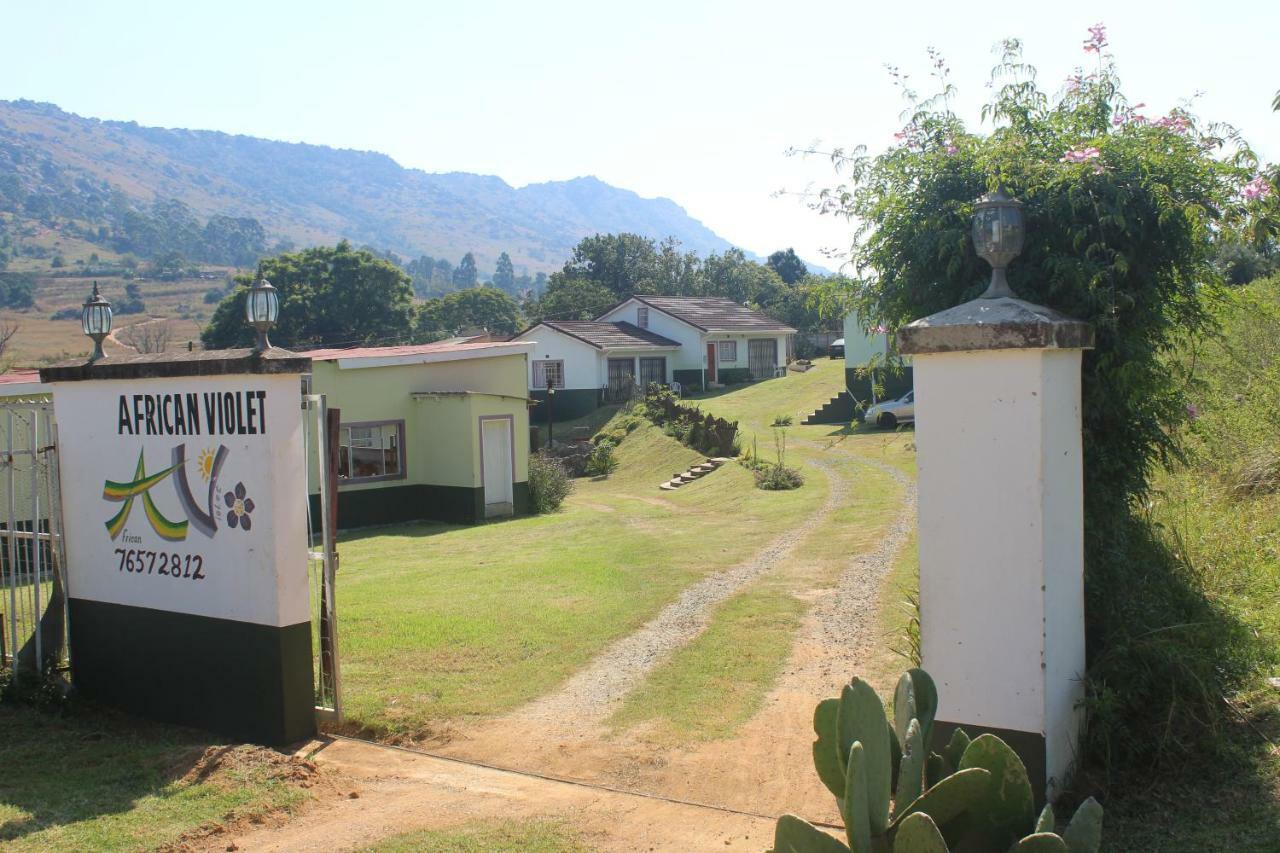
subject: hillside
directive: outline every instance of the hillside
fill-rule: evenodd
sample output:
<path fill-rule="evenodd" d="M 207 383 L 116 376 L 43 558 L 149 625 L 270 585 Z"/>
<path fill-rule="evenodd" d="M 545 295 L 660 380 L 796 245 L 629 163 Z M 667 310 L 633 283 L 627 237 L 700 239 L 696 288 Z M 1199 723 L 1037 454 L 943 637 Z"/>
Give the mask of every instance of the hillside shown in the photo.
<path fill-rule="evenodd" d="M 493 271 L 499 253 L 508 252 L 518 272 L 552 271 L 560 266 L 581 237 L 600 232 L 631 232 L 655 238 L 673 236 L 701 255 L 731 246 L 669 199 L 646 199 L 590 176 L 513 188 L 498 177 L 461 173 L 431 173 L 402 167 L 386 155 L 203 131 L 143 127 L 131 122 L 102 121 L 70 114 L 53 105 L 24 101 L 0 101 L 0 210 L 19 220 L 51 225 L 69 219 L 87 240 L 118 248 L 131 211 L 146 210 L 155 202 L 180 201 L 201 221 L 220 216 L 218 239 L 231 245 L 286 242 L 302 245 L 335 242 L 342 238 L 397 253 L 407 260 L 423 254 L 456 261 L 470 250 L 482 275 Z M 235 254 L 222 256 L 202 258 L 210 262 L 236 263 Z M 261 232 L 239 233 L 252 219 L 261 224 Z"/>

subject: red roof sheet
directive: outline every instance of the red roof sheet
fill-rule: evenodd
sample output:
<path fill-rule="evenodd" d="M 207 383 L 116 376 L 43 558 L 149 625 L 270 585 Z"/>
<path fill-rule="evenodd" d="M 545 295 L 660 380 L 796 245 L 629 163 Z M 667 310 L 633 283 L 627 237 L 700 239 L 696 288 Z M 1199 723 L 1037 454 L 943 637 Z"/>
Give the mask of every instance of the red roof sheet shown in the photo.
<path fill-rule="evenodd" d="M 39 369 L 19 369 L 8 373 L 0 374 L 0 385 L 35 383 L 40 383 Z"/>
<path fill-rule="evenodd" d="M 429 354 L 462 352 L 498 348 L 524 349 L 528 346 L 523 343 L 516 343 L 487 341 L 471 343 L 458 343 L 440 342 L 417 345 L 377 347 L 334 348 L 313 350 L 297 353 L 315 360 L 328 360 L 362 358 L 389 358 Z"/>

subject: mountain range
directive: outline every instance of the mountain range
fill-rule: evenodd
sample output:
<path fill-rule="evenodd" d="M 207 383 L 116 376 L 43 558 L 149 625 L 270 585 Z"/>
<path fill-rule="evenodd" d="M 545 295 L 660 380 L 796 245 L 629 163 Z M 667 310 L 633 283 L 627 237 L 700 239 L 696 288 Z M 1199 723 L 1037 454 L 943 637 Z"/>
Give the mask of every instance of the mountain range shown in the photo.
<path fill-rule="evenodd" d="M 258 221 L 268 240 L 303 245 L 333 243 L 343 238 L 410 259 L 424 254 L 456 262 L 465 252 L 473 252 L 481 272 L 493 270 L 499 253 L 508 252 L 518 272 L 558 270 L 580 239 L 596 233 L 629 232 L 657 239 L 673 236 L 701 256 L 733 247 L 669 198 L 645 198 L 590 176 L 514 188 L 498 177 L 459 172 L 433 173 L 403 167 L 384 154 L 278 141 L 205 130 L 166 129 L 81 117 L 46 103 L 0 100 L 0 210 L 28 219 L 62 218 L 78 223 L 83 234 L 107 236 L 120 227 L 126 211 L 177 200 L 200 218 L 223 217 Z"/>

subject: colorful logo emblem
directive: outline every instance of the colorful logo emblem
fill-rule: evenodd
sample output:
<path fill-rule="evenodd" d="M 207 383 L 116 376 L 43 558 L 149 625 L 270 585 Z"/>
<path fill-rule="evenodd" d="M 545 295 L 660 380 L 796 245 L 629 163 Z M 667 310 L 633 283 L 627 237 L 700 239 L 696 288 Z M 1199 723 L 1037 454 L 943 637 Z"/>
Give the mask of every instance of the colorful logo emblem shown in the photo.
<path fill-rule="evenodd" d="M 201 479 L 208 484 L 203 506 L 197 504 L 190 487 L 187 468 L 186 445 L 181 443 L 171 450 L 171 466 L 151 475 L 146 474 L 145 451 L 140 449 L 132 480 L 122 482 L 107 480 L 104 484 L 103 499 L 123 503 L 119 511 L 104 523 L 113 541 L 122 533 L 136 499 L 141 498 L 144 512 L 154 531 L 168 541 L 184 541 L 191 526 L 209 538 L 217 533 L 219 513 L 216 507 L 217 479 L 229 453 L 227 446 L 201 450 L 196 460 L 196 469 Z M 237 483 L 235 489 L 226 494 L 228 509 L 228 525 L 248 530 L 252 527 L 249 515 L 254 507 L 253 500 L 247 499 L 244 483 Z M 156 505 L 151 496 L 152 489 L 171 477 L 186 519 L 177 521 L 167 518 Z"/>

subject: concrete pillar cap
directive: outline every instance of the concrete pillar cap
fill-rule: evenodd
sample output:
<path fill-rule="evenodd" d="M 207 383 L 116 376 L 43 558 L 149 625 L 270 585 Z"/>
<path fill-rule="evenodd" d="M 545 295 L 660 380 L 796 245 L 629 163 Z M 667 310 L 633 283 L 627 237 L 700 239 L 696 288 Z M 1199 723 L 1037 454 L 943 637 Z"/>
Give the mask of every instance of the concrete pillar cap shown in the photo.
<path fill-rule="evenodd" d="M 1094 329 L 1089 323 L 1071 318 L 1052 309 L 1010 297 L 976 299 L 917 320 L 898 330 L 896 337 L 899 351 L 906 355 L 1006 349 L 1093 349 Z"/>

